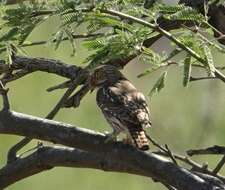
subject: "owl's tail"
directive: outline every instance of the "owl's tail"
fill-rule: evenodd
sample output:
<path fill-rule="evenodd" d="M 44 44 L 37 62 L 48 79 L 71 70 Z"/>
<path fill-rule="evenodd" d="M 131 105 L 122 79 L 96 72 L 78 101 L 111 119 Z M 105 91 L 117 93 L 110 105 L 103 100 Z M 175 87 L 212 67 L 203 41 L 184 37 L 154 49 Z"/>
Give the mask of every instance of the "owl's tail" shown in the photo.
<path fill-rule="evenodd" d="M 129 129 L 130 134 L 137 148 L 143 151 L 149 150 L 149 141 L 147 137 L 146 136 L 145 132 L 142 128 L 142 127 L 138 128 L 133 128 Z"/>

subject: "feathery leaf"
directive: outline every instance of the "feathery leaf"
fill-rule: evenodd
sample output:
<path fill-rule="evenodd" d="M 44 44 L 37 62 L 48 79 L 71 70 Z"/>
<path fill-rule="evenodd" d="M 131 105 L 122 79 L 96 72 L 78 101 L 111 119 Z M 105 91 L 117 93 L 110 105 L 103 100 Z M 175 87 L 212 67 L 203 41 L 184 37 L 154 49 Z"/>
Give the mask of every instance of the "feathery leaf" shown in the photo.
<path fill-rule="evenodd" d="M 183 86 L 186 87 L 188 86 L 190 80 L 191 74 L 191 56 L 189 54 L 185 57 L 184 64 L 183 79 Z"/>
<path fill-rule="evenodd" d="M 160 92 L 160 89 L 161 91 L 163 87 L 164 89 L 165 84 L 165 80 L 167 75 L 167 71 L 166 71 L 162 73 L 158 79 L 149 93 L 149 94 L 147 95 L 151 97 L 153 94 Z"/>

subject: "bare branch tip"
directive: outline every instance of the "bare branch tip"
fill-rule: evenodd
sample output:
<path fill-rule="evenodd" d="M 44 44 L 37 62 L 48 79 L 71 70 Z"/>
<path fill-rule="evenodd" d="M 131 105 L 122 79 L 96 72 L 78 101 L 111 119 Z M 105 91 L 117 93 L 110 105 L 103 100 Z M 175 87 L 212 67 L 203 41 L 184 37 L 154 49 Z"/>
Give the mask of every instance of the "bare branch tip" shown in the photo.
<path fill-rule="evenodd" d="M 58 84 L 48 88 L 47 91 L 48 92 L 50 92 L 60 89 L 68 88 L 72 82 L 73 81 L 70 80 L 66 81 L 62 83 Z"/>
<path fill-rule="evenodd" d="M 191 157 L 194 155 L 193 150 L 189 150 L 185 152 L 187 153 L 186 154 Z"/>
<path fill-rule="evenodd" d="M 224 155 L 215 168 L 212 172 L 214 173 L 212 174 L 217 174 L 221 169 L 224 165 L 225 163 L 225 155 Z"/>
<path fill-rule="evenodd" d="M 11 163 L 18 159 L 21 156 L 17 156 L 17 152 L 30 142 L 33 139 L 26 137 L 24 138 L 20 141 L 11 147 L 8 152 L 7 157 L 7 163 Z"/>
<path fill-rule="evenodd" d="M 167 151 L 168 156 L 170 157 L 174 164 L 178 166 L 178 164 L 172 152 L 169 148 L 167 144 L 165 144 L 165 147 Z"/>
<path fill-rule="evenodd" d="M 3 101 L 3 107 L 2 111 L 7 111 L 11 108 L 10 107 L 8 96 L 7 94 L 9 90 L 10 89 L 6 88 L 5 87 L 1 80 L 0 81 L 0 94 L 2 95 Z"/>

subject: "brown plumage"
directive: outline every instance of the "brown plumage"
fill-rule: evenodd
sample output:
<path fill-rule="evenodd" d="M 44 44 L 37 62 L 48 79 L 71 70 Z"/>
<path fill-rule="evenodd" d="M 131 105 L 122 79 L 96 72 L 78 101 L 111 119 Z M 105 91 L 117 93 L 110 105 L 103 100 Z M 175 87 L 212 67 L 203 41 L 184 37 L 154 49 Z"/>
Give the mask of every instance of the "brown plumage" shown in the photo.
<path fill-rule="evenodd" d="M 138 149 L 143 150 L 149 150 L 149 143 L 145 133 L 144 128 L 151 126 L 149 112 L 146 101 L 144 95 L 135 88 L 130 81 L 125 78 L 124 75 L 113 66 L 105 65 L 97 68 L 91 76 L 90 80 L 90 84 L 92 88 L 98 88 L 96 100 L 98 105 L 101 109 L 108 123 L 112 126 L 113 130 L 111 137 L 115 137 L 121 132 L 125 132 L 128 136 L 133 142 Z"/>

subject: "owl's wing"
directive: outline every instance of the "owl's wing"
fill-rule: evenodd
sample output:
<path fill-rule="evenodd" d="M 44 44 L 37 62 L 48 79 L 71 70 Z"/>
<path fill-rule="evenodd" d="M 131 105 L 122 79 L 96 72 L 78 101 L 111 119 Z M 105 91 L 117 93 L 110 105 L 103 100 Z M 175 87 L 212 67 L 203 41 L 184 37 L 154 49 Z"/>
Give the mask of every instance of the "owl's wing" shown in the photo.
<path fill-rule="evenodd" d="M 130 86 L 129 81 L 128 82 L 110 87 L 103 88 L 99 89 L 98 93 L 97 94 L 97 101 L 99 106 L 102 110 L 104 114 L 113 117 L 117 119 L 125 126 L 134 126 L 149 127 L 151 126 L 150 115 L 149 111 L 144 95 L 136 90 L 133 86 L 134 85 Z"/>

